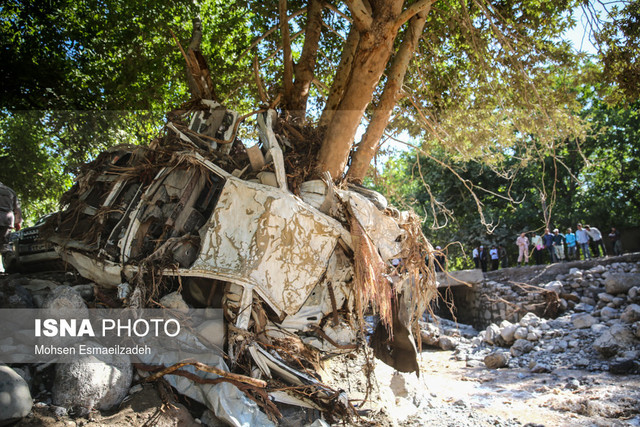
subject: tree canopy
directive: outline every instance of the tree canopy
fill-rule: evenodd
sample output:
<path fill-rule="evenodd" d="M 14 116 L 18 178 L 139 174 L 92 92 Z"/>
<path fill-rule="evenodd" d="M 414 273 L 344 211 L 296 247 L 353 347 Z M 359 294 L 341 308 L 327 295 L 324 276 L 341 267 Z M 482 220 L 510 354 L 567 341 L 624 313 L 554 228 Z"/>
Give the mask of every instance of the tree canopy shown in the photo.
<path fill-rule="evenodd" d="M 599 69 L 579 77 L 570 72 L 581 60 L 561 36 L 574 22 L 571 12 L 584 1 L 511 1 L 473 0 L 457 2 L 426 0 L 381 0 L 242 2 L 213 0 L 133 2 L 126 0 L 54 0 L 44 3 L 10 0 L 0 10 L 2 86 L 0 111 L 2 168 L 0 180 L 14 187 L 28 205 L 52 207 L 45 202 L 63 190 L 76 166 L 104 148 L 117 143 L 144 143 L 159 129 L 164 111 L 189 99 L 183 59 L 175 42 L 187 45 L 191 32 L 191 19 L 201 17 L 204 37 L 198 47 L 208 61 L 217 100 L 231 108 L 245 113 L 260 105 L 277 107 L 281 118 L 295 126 L 317 126 L 322 136 L 314 166 L 318 174 L 328 170 L 334 178 L 362 182 L 379 147 L 389 134 L 403 134 L 425 143 L 426 150 L 443 150 L 461 159 L 481 158 L 488 163 L 498 163 L 512 150 L 543 158 L 563 141 L 585 137 L 586 129 L 574 84 L 581 78 L 601 78 Z M 637 2 L 622 2 L 623 7 L 612 12 L 613 21 L 596 29 L 604 57 L 611 58 L 604 68 L 608 80 L 616 83 L 618 101 L 632 95 L 635 61 L 625 68 L 621 61 L 637 54 Z M 43 178 L 37 185 L 32 185 L 34 172 Z"/>

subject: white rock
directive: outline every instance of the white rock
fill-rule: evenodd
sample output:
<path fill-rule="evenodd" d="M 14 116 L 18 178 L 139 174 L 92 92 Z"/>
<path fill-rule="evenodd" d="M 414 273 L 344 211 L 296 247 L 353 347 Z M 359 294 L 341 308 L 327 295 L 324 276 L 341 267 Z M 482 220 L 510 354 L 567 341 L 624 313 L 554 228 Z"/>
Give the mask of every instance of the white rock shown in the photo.
<path fill-rule="evenodd" d="M 533 313 L 529 312 L 520 320 L 519 324 L 524 327 L 533 326 L 537 326 L 540 322 L 540 318 L 536 315 Z"/>
<path fill-rule="evenodd" d="M 0 425 L 4 425 L 24 417 L 30 413 L 33 403 L 28 384 L 21 376 L 8 366 L 0 366 Z"/>
<path fill-rule="evenodd" d="M 118 362 L 112 363 L 106 363 L 92 355 L 75 358 L 69 363 L 63 363 L 57 364 L 54 385 L 52 391 L 54 404 L 68 408 L 79 408 L 106 410 L 111 408 L 120 403 L 127 394 L 129 390 L 133 375 L 133 370 L 129 361 L 124 358 L 117 358 Z"/>
<path fill-rule="evenodd" d="M 43 308 L 58 312 L 62 310 L 85 310 L 86 306 L 84 300 L 80 294 L 69 286 L 59 286 L 52 291 L 45 299 L 43 303 Z"/>
<path fill-rule="evenodd" d="M 490 344 L 494 344 L 495 343 L 495 339 L 500 335 L 500 329 L 497 325 L 492 323 L 485 330 L 486 334 L 484 338 L 485 341 Z"/>
<path fill-rule="evenodd" d="M 521 327 L 523 326 L 519 327 L 518 327 L 514 333 L 514 337 L 516 340 L 519 339 L 526 339 L 529 333 L 528 329 L 525 327 Z"/>
<path fill-rule="evenodd" d="M 500 334 L 506 343 L 512 343 L 515 339 L 514 335 L 516 330 L 518 326 L 511 323 L 507 321 L 508 325 L 503 326 L 501 330 L 500 329 Z"/>
<path fill-rule="evenodd" d="M 544 289 L 550 291 L 557 292 L 555 293 L 559 294 L 563 292 L 563 283 L 558 280 L 555 280 L 544 285 Z"/>

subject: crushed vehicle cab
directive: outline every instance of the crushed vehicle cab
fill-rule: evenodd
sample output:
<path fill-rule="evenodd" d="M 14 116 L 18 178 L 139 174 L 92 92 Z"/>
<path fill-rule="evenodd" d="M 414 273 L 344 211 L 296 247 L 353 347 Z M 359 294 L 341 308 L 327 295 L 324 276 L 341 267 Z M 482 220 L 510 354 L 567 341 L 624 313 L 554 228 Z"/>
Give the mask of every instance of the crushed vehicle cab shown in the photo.
<path fill-rule="evenodd" d="M 315 400 L 289 393 L 285 401 L 322 409 L 339 401 L 348 409 L 346 399 L 323 387 L 318 378 L 299 371 L 284 348 L 291 344 L 323 356 L 350 351 L 367 341 L 362 337 L 364 315 L 371 303 L 384 321 L 379 325 L 377 351 L 386 354 L 383 359 L 401 371 L 417 370 L 416 351 L 413 335 L 419 318 L 435 294 L 433 271 L 424 265 L 424 251 L 429 249 L 416 216 L 389 208 L 382 196 L 367 189 L 349 186 L 337 187 L 329 178 L 306 181 L 299 186 L 298 196 L 289 190 L 282 146 L 272 127 L 278 119 L 273 109 L 258 114 L 259 145 L 246 150 L 235 137 L 239 116 L 212 101 L 203 100 L 200 109 L 192 113 L 189 124 L 177 118 L 167 124 L 164 135 L 147 147 L 120 146 L 107 151 L 85 167 L 71 190 L 64 195 L 61 212 L 49 221 L 50 241 L 55 243 L 60 256 L 83 276 L 104 287 L 118 288 L 125 284 L 139 289 L 136 303 L 149 304 L 179 281 L 183 296 L 192 306 L 221 308 L 224 313 L 225 351 L 232 361 L 247 357 L 265 378 L 276 376 L 288 383 L 316 387 Z M 391 266 L 392 258 L 404 258 L 403 272 Z M 229 160 L 233 143 L 241 149 L 234 162 Z M 272 394 L 272 398 L 284 399 L 281 392 Z M 132 303 L 133 293 L 124 296 Z"/>
<path fill-rule="evenodd" d="M 47 270 L 51 270 L 64 269 L 64 265 L 55 249 L 55 245 L 40 235 L 40 231 L 47 220 L 55 214 L 49 214 L 37 220 L 33 226 L 27 227 L 15 232 L 10 233 L 9 238 L 9 244 L 12 250 L 3 255 L 2 259 L 4 271 L 8 273 Z"/>

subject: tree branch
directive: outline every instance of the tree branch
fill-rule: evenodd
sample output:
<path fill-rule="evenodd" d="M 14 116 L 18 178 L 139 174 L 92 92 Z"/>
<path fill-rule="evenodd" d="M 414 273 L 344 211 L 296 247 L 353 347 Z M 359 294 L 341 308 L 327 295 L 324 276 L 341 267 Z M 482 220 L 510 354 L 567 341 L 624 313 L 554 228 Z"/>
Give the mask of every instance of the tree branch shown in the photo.
<path fill-rule="evenodd" d="M 331 121 L 334 113 L 341 101 L 349 78 L 356 49 L 360 39 L 360 35 L 353 25 L 348 35 L 346 43 L 344 45 L 339 65 L 338 66 L 331 87 L 319 124 L 321 126 L 327 126 Z"/>
<path fill-rule="evenodd" d="M 279 0 L 279 13 L 281 32 L 283 47 L 283 53 L 284 75 L 283 80 L 285 99 L 285 105 L 288 104 L 292 92 L 293 84 L 293 63 L 289 30 L 287 15 L 287 0 Z"/>
<path fill-rule="evenodd" d="M 365 0 L 344 0 L 349 9 L 351 13 L 354 24 L 359 31 L 363 32 L 369 30 L 373 22 L 373 18 L 369 8 L 367 4 L 365 4 Z"/>
<path fill-rule="evenodd" d="M 249 47 L 242 52 L 238 57 L 237 60 L 239 60 L 250 51 L 254 48 L 263 40 L 274 32 L 278 29 L 279 25 L 275 25 L 267 31 L 261 36 L 254 40 Z M 306 12 L 307 8 L 305 7 L 295 12 L 288 16 L 287 20 L 290 20 L 295 17 Z"/>
<path fill-rule="evenodd" d="M 310 0 L 308 6 L 307 23 L 305 29 L 305 40 L 300 58 L 295 68 L 295 81 L 287 105 L 294 118 L 303 123 L 305 118 L 307 101 L 311 84 L 314 77 L 314 72 L 317 58 L 322 26 L 322 0 Z"/>
<path fill-rule="evenodd" d="M 425 18 L 428 13 L 431 7 L 435 0 L 420 0 L 408 7 L 398 18 L 395 25 L 395 28 L 398 29 L 408 21 L 414 16 L 419 13 L 424 13 Z"/>
<path fill-rule="evenodd" d="M 378 106 L 375 111 L 367 129 L 358 146 L 347 175 L 348 179 L 361 183 L 368 170 L 370 163 L 378 149 L 380 140 L 389 121 L 392 112 L 403 84 L 407 69 L 423 30 L 426 20 L 426 13 L 421 12 L 411 18 L 409 27 L 405 32 L 403 40 L 393 60 L 388 74 L 388 78 Z"/>

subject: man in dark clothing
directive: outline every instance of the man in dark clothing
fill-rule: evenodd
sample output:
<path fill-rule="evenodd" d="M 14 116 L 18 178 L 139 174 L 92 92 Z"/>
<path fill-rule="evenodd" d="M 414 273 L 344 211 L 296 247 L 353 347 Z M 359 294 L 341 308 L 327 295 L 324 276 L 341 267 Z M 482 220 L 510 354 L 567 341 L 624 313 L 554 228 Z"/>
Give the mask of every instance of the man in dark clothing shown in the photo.
<path fill-rule="evenodd" d="M 614 255 L 622 255 L 622 251 L 621 238 L 620 232 L 614 227 L 612 227 L 610 232 L 608 236 L 611 242 L 613 250 Z"/>
<path fill-rule="evenodd" d="M 544 247 L 548 250 L 550 257 L 550 262 L 553 263 L 557 262 L 557 260 L 555 254 L 554 246 L 553 244 L 555 235 L 550 232 L 549 228 L 546 228 L 543 237 L 542 236 Z"/>
<path fill-rule="evenodd" d="M 487 270 L 487 255 L 486 251 L 483 246 L 479 246 L 479 261 L 481 266 L 481 270 L 484 272 L 488 271 Z"/>
<path fill-rule="evenodd" d="M 8 237 L 12 229 L 20 230 L 22 223 L 22 215 L 20 207 L 20 203 L 15 193 L 12 189 L 1 183 L 0 184 L 0 254 L 12 251 L 8 244 Z"/>

